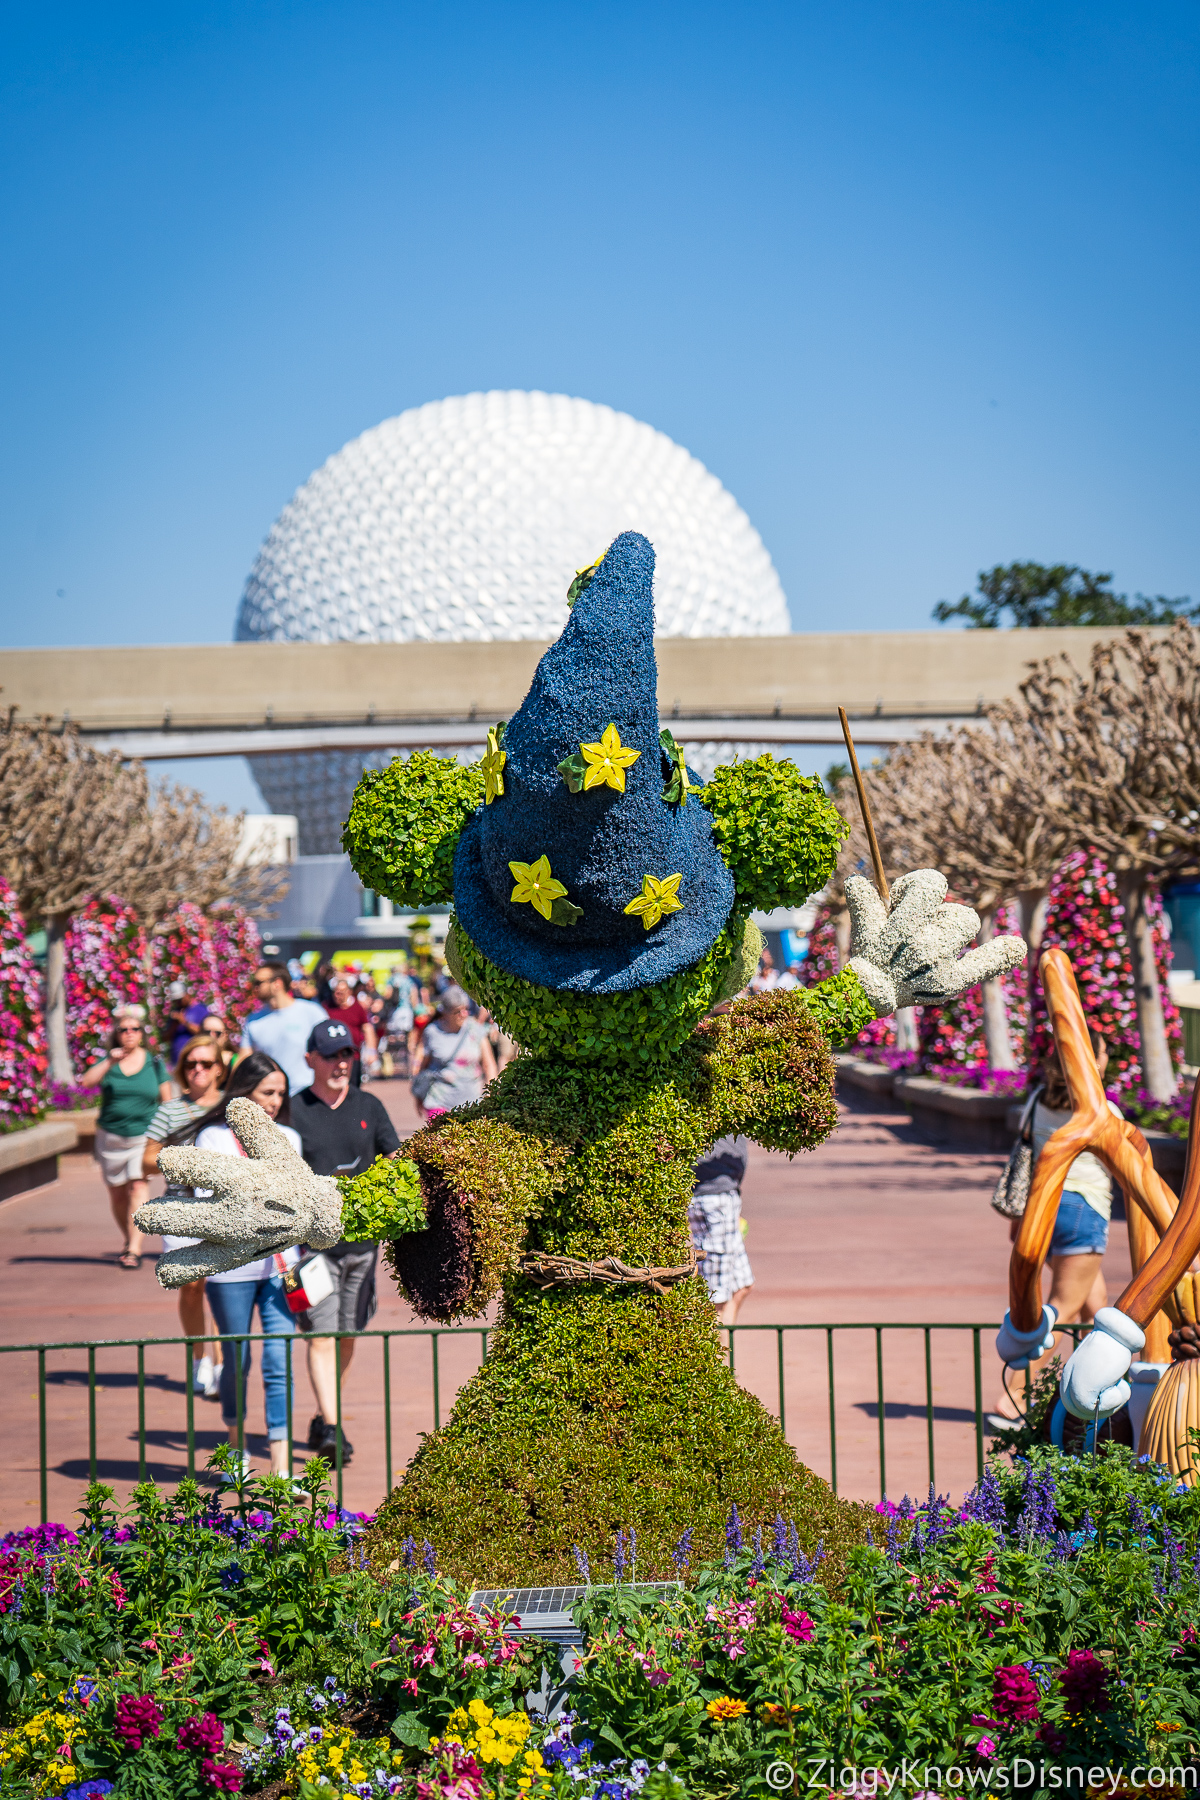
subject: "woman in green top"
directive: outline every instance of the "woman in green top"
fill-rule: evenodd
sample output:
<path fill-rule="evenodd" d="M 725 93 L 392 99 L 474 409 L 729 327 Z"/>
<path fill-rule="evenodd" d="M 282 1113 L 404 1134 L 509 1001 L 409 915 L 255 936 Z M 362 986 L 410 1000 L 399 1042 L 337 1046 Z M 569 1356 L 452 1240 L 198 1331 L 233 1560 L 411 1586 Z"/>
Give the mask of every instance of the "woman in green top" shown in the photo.
<path fill-rule="evenodd" d="M 172 1096 L 164 1062 L 145 1047 L 142 1008 L 120 1010 L 115 1016 L 106 1057 L 86 1070 L 80 1080 L 83 1087 L 99 1086 L 101 1098 L 94 1153 L 107 1185 L 114 1217 L 124 1237 L 124 1249 L 119 1258 L 121 1268 L 135 1270 L 140 1267 L 141 1236 L 134 1224 L 134 1214 L 148 1199 L 148 1186 L 141 1172 L 146 1130 L 159 1106 Z"/>

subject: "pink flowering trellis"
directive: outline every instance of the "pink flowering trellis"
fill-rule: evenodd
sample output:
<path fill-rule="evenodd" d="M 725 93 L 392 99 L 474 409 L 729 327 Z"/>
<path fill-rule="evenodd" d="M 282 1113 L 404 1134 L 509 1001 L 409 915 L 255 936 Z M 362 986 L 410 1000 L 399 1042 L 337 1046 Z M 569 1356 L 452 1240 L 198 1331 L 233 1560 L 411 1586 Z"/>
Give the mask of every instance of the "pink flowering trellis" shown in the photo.
<path fill-rule="evenodd" d="M 921 1008 L 919 1027 L 920 1065 L 923 1073 L 958 1084 L 989 1087 L 1024 1086 L 1024 1078 L 990 1070 L 984 1036 L 982 992 L 975 986 L 944 1005 Z M 1009 1034 L 1018 1067 L 1023 1063 L 1028 1019 L 1027 974 L 1022 964 L 1002 978 Z M 997 909 L 995 927 L 997 935 L 1020 932 L 1016 909 L 1006 903 Z"/>
<path fill-rule="evenodd" d="M 257 1003 L 251 979 L 262 958 L 262 937 L 254 921 L 241 906 L 231 902 L 215 906 L 210 914 L 209 927 L 221 977 L 222 1015 L 226 1020 L 231 1034 L 239 1033 Z"/>
<path fill-rule="evenodd" d="M 181 981 L 189 997 L 211 1007 L 227 1021 L 231 1036 L 239 1031 L 253 1005 L 251 977 L 261 954 L 261 940 L 254 924 L 243 909 L 231 903 L 214 908 L 210 917 L 192 902 L 183 902 L 153 941 L 151 955 L 151 1013 L 163 1041 L 169 1034 L 166 1018 L 169 986 Z"/>
<path fill-rule="evenodd" d="M 38 1115 L 44 1109 L 49 1062 L 41 1001 L 41 982 L 27 939 L 25 922 L 10 884 L 0 877 L 0 1129 L 11 1128 Z"/>
<path fill-rule="evenodd" d="M 800 970 L 800 980 L 804 986 L 812 986 L 840 972 L 836 933 L 832 914 L 828 906 L 822 906 L 808 935 L 808 949 Z"/>
<path fill-rule="evenodd" d="M 1133 1096 L 1142 1085 L 1141 1050 L 1132 967 L 1117 882 L 1100 853 L 1089 847 L 1072 853 L 1064 860 L 1051 883 L 1042 948 L 1061 947 L 1071 959 L 1086 1018 L 1104 1035 L 1110 1047 L 1105 1086 L 1119 1099 Z M 1161 899 L 1155 893 L 1146 907 L 1152 928 L 1167 1039 L 1173 1066 L 1178 1069 L 1182 1054 L 1182 1023 L 1169 993 L 1170 944 L 1164 925 Z M 1040 976 L 1035 972 L 1031 985 L 1030 1061 L 1036 1066 L 1050 1050 L 1051 1036 Z"/>
<path fill-rule="evenodd" d="M 114 1009 L 120 1004 L 146 1004 L 145 938 L 135 910 L 115 896 L 100 898 L 89 897 L 68 923 L 64 944 L 68 1048 L 77 1073 L 96 1060 L 106 1044 Z"/>

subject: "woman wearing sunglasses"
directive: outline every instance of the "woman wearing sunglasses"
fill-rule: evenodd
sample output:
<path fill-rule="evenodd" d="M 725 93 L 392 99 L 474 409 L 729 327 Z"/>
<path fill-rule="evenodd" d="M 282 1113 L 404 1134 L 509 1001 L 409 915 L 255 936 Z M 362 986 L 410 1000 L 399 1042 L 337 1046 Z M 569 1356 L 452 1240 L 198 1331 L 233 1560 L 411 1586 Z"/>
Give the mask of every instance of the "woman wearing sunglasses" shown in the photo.
<path fill-rule="evenodd" d="M 149 1196 L 142 1168 L 146 1131 L 159 1105 L 172 1097 L 164 1061 L 146 1047 L 143 1007 L 122 1008 L 115 1016 L 106 1057 L 83 1072 L 81 1086 L 99 1087 L 101 1103 L 93 1151 L 109 1193 L 112 1213 L 125 1242 L 119 1258 L 120 1267 L 129 1270 L 139 1269 L 142 1238 L 134 1223 L 134 1216 Z"/>
<path fill-rule="evenodd" d="M 147 1130 L 142 1168 L 145 1178 L 157 1173 L 159 1152 L 166 1137 L 204 1115 L 221 1101 L 227 1066 L 218 1039 L 205 1033 L 187 1040 L 173 1074 L 183 1097 L 168 1100 L 159 1106 Z M 193 1384 L 195 1392 L 207 1398 L 217 1397 L 222 1347 L 206 1342 L 204 1281 L 198 1280 L 179 1288 L 179 1314 L 184 1334 L 193 1338 Z"/>

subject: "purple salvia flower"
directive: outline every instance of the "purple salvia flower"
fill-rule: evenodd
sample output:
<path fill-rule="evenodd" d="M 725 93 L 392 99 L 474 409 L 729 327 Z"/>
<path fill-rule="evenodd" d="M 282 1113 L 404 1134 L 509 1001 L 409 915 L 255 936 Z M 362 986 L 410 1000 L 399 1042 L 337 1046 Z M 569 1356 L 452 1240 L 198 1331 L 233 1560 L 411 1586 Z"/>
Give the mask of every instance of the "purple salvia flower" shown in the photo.
<path fill-rule="evenodd" d="M 631 1579 L 636 1579 L 637 1538 L 635 1529 L 631 1527 L 628 1533 L 628 1549 Z"/>
<path fill-rule="evenodd" d="M 618 1583 L 624 1579 L 626 1571 L 626 1543 L 624 1531 L 618 1529 L 615 1542 L 614 1571 L 615 1579 Z"/>
<path fill-rule="evenodd" d="M 889 1518 L 887 1530 L 886 1552 L 890 1560 L 894 1563 L 898 1563 L 900 1559 L 901 1542 L 898 1517 Z"/>
<path fill-rule="evenodd" d="M 967 1498 L 963 1509 L 970 1519 L 988 1525 L 1001 1534 L 1005 1531 L 1007 1522 L 1005 1508 L 999 1479 L 994 1470 L 989 1467 Z"/>
<path fill-rule="evenodd" d="M 574 1545 L 573 1550 L 575 1563 L 581 1578 L 586 1586 L 590 1586 L 590 1566 L 586 1554 L 579 1545 Z"/>
<path fill-rule="evenodd" d="M 755 1554 L 752 1568 L 752 1572 L 756 1577 L 762 1574 L 765 1566 L 762 1545 L 762 1527 L 758 1526 L 755 1533 Z"/>
<path fill-rule="evenodd" d="M 694 1527 L 688 1527 L 681 1536 L 672 1553 L 672 1561 L 677 1574 L 681 1576 L 688 1570 L 692 1551 L 692 1541 L 694 1534 Z"/>
<path fill-rule="evenodd" d="M 735 1502 L 731 1505 L 731 1509 L 726 1528 L 726 1540 L 729 1550 L 736 1553 L 742 1549 L 743 1543 L 743 1534 L 740 1520 Z"/>
<path fill-rule="evenodd" d="M 775 1561 L 781 1563 L 785 1561 L 787 1554 L 787 1537 L 785 1523 L 781 1514 L 777 1512 L 775 1516 L 772 1555 Z"/>
<path fill-rule="evenodd" d="M 1135 1493 L 1130 1493 L 1127 1498 L 1130 1531 L 1139 1536 L 1145 1535 L 1148 1529 L 1147 1521 Z"/>
<path fill-rule="evenodd" d="M 796 1525 L 794 1519 L 790 1524 L 788 1530 L 787 1545 L 788 1557 L 793 1566 L 799 1563 L 801 1556 Z"/>
<path fill-rule="evenodd" d="M 422 1546 L 422 1564 L 427 1575 L 432 1578 L 437 1574 L 436 1556 L 432 1545 L 428 1540 L 424 1540 Z"/>
<path fill-rule="evenodd" d="M 411 1570 L 415 1567 L 416 1553 L 415 1538 L 409 1534 L 401 1543 L 401 1559 L 405 1569 Z"/>

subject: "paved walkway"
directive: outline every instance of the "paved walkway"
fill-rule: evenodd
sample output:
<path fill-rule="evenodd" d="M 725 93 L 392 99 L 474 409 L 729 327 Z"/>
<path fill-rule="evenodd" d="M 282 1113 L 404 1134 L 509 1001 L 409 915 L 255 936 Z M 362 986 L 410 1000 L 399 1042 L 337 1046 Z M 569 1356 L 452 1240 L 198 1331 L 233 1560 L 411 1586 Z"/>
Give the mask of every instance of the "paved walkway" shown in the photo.
<path fill-rule="evenodd" d="M 893 1322 L 928 1324 L 997 1322 L 1006 1304 L 1008 1233 L 986 1204 L 1001 1158 L 950 1153 L 924 1144 L 901 1115 L 843 1109 L 841 1128 L 824 1148 L 792 1161 L 754 1149 L 743 1200 L 756 1282 L 739 1321 L 745 1326 Z M 0 1204 L 0 1313 L 6 1343 L 174 1336 L 179 1330 L 175 1300 L 157 1285 L 150 1261 L 137 1273 L 121 1271 L 105 1192 L 90 1157 L 63 1157 L 58 1183 Z M 831 1475 L 828 1339 L 821 1331 L 774 1332 L 738 1332 L 734 1348 L 737 1375 L 777 1413 L 782 1365 L 786 1429 L 800 1456 L 825 1477 Z M 834 1334 L 838 1491 L 869 1499 L 880 1493 L 876 1333 L 863 1331 Z M 915 1330 L 882 1334 L 887 1491 L 923 1491 L 929 1482 L 923 1333 Z M 45 1354 L 49 1517 L 69 1519 L 89 1470 L 88 1352 L 52 1349 Z M 934 1331 L 930 1341 L 936 1474 L 939 1490 L 959 1493 L 974 1479 L 974 1380 L 970 1332 Z M 38 1518 L 38 1355 L 24 1351 L 0 1357 L 6 1455 L 0 1465 L 0 1530 Z M 356 1509 L 373 1509 L 386 1487 L 383 1346 L 377 1339 L 359 1344 L 344 1391 L 345 1424 L 356 1454 L 345 1472 L 345 1501 Z M 96 1435 L 98 1474 L 124 1494 L 138 1475 L 138 1351 L 134 1347 L 97 1351 Z M 160 1480 L 175 1481 L 186 1469 L 185 1347 L 149 1345 L 143 1352 L 147 1471 Z M 427 1336 L 390 1341 L 391 1463 L 395 1480 L 433 1421 L 433 1357 Z M 478 1363 L 481 1338 L 475 1333 L 438 1339 L 437 1374 L 441 1417 L 445 1417 L 457 1387 Z M 223 1436 L 216 1404 L 196 1399 L 194 1414 L 197 1468 Z M 373 1329 L 402 1332 L 419 1324 L 385 1278 Z M 1130 1274 L 1125 1227 L 1115 1223 L 1105 1270 L 1114 1299 Z M 406 1086 L 395 1081 L 374 1086 L 404 1134 L 416 1124 Z M 298 1343 L 294 1410 L 298 1460 L 313 1407 Z M 263 1467 L 261 1386 L 251 1373 L 249 1447 Z M 985 1409 L 998 1392 L 999 1368 L 987 1332 L 982 1338 Z"/>

